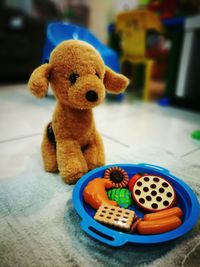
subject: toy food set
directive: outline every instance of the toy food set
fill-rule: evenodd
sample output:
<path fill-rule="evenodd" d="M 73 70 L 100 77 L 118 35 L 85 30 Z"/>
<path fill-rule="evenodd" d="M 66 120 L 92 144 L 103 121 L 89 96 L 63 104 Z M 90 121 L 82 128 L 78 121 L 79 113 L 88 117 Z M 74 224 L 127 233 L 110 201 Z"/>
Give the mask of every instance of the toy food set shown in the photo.
<path fill-rule="evenodd" d="M 200 207 L 197 199 L 191 188 L 178 178 L 174 176 L 167 170 L 158 166 L 146 164 L 140 164 L 136 165 L 130 164 L 118 164 L 120 165 L 106 166 L 94 170 L 83 176 L 76 185 L 73 192 L 73 202 L 76 210 L 82 219 L 81 224 L 81 228 L 92 237 L 100 241 L 113 246 L 120 246 L 128 242 L 132 243 L 153 244 L 168 241 L 179 237 L 191 230 L 196 223 L 199 217 Z"/>

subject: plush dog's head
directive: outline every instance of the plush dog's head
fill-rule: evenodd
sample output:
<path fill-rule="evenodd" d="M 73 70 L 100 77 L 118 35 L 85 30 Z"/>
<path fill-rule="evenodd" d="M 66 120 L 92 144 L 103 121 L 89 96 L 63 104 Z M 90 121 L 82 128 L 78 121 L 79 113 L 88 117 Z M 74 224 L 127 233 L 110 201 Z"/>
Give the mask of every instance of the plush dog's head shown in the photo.
<path fill-rule="evenodd" d="M 29 80 L 29 84 L 28 85 L 32 93 L 39 98 L 45 96 L 47 92 L 49 82 L 58 101 L 73 108 L 84 109 L 89 109 L 97 105 L 102 102 L 105 96 L 105 89 L 112 93 L 118 94 L 125 90 L 128 84 L 128 80 L 125 76 L 115 73 L 105 65 L 98 52 L 90 45 L 82 41 L 73 40 L 63 42 L 54 49 L 51 54 L 50 59 L 48 64 L 44 64 L 37 68 L 32 74 Z"/>

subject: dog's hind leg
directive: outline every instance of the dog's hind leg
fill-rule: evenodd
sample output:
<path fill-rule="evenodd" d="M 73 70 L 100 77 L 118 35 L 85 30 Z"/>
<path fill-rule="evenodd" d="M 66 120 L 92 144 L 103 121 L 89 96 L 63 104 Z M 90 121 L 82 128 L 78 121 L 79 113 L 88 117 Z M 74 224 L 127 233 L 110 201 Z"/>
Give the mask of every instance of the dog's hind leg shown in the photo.
<path fill-rule="evenodd" d="M 57 172 L 58 170 L 56 155 L 56 145 L 54 135 L 51 124 L 50 122 L 45 129 L 43 137 L 42 145 L 41 146 L 44 169 L 49 172 Z"/>

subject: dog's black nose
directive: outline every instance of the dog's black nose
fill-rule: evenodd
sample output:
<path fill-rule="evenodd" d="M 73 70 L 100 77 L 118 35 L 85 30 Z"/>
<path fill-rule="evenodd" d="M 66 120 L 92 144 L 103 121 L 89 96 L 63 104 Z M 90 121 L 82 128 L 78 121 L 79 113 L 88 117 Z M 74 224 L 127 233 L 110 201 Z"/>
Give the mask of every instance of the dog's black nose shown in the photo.
<path fill-rule="evenodd" d="M 86 94 L 86 99 L 90 102 L 94 102 L 98 100 L 98 96 L 96 92 L 92 90 L 89 90 Z"/>

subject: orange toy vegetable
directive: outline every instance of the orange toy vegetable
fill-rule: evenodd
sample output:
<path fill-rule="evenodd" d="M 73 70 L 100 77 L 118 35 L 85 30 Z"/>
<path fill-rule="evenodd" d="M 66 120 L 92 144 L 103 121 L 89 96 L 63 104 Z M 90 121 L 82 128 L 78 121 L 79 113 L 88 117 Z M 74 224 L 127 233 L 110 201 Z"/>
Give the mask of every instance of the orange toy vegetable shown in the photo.
<path fill-rule="evenodd" d="M 175 216 L 170 216 L 172 217 L 169 217 L 157 220 L 147 221 L 142 221 L 137 224 L 137 231 L 141 234 L 145 234 L 143 235 L 150 234 L 158 234 L 167 232 L 175 229 L 180 226 L 182 222 L 181 221 L 179 217 Z"/>
<path fill-rule="evenodd" d="M 162 219 L 173 216 L 182 217 L 183 212 L 182 211 L 179 207 L 174 207 L 172 208 L 171 208 L 161 211 L 154 213 L 152 213 L 144 215 L 144 219 L 145 221 L 156 220 Z"/>
<path fill-rule="evenodd" d="M 83 191 L 83 197 L 86 203 L 87 203 L 92 207 L 95 209 L 97 209 L 102 205 L 109 205 L 118 206 L 117 202 L 109 200 L 107 196 L 106 189 L 108 189 L 112 187 L 112 181 L 102 178 L 95 178 L 94 180 L 90 181 Z"/>

